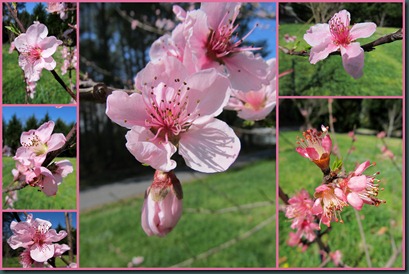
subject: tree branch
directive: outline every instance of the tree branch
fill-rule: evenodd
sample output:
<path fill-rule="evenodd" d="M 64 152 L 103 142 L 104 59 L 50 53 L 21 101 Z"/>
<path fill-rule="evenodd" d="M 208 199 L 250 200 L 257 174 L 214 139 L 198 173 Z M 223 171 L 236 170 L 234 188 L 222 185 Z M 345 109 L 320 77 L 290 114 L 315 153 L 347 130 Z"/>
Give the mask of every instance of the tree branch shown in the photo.
<path fill-rule="evenodd" d="M 74 101 L 77 101 L 77 97 L 75 93 L 68 87 L 57 73 L 55 70 L 52 70 L 50 71 L 59 84 L 64 88 Z"/>
<path fill-rule="evenodd" d="M 130 95 L 130 94 L 137 93 L 137 92 L 138 91 L 121 89 L 110 87 L 103 83 L 97 83 L 90 79 L 87 80 L 83 81 L 85 80 L 80 81 L 79 90 L 80 100 L 83 101 L 93 101 L 97 103 L 105 103 L 108 96 L 115 90 L 120 90 L 125 92 Z"/>

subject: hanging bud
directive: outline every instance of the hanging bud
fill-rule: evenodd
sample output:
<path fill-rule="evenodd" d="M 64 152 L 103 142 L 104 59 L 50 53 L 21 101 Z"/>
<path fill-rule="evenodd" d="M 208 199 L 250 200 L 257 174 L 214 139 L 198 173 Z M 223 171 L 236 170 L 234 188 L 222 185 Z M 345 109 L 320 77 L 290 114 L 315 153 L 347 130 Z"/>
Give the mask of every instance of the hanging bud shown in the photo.
<path fill-rule="evenodd" d="M 319 132 L 315 129 L 310 129 L 302 133 L 304 138 L 298 138 L 296 151 L 302 156 L 309 159 L 317 165 L 322 171 L 326 175 L 330 173 L 330 169 L 329 167 L 331 150 L 332 146 L 332 142 L 328 133 L 328 129 L 322 125 L 322 132 Z"/>
<path fill-rule="evenodd" d="M 160 237 L 164 237 L 175 227 L 181 216 L 182 212 L 182 205 L 183 191 L 180 182 L 175 175 L 173 171 L 167 172 L 156 170 L 154 176 L 153 184 L 146 190 L 141 219 L 142 227 L 146 234 L 149 236 L 155 235 Z"/>

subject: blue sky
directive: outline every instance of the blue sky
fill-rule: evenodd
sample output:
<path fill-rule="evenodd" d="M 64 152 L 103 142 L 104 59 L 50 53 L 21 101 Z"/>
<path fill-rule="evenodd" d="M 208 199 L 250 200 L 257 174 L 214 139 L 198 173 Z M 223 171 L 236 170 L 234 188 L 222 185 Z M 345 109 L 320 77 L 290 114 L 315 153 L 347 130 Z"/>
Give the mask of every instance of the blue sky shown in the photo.
<path fill-rule="evenodd" d="M 76 121 L 76 107 L 66 106 L 62 107 L 46 106 L 12 106 L 8 107 L 4 106 L 3 109 L 3 117 L 6 122 L 7 123 L 11 118 L 14 114 L 24 123 L 28 118 L 34 114 L 37 119 L 42 120 L 47 112 L 53 121 L 55 121 L 59 118 L 63 120 L 66 124 L 71 123 Z"/>
<path fill-rule="evenodd" d="M 32 214 L 34 219 L 37 218 L 41 219 L 46 220 L 52 223 L 52 228 L 54 229 L 59 225 L 57 224 L 61 224 L 61 226 L 66 227 L 65 218 L 64 212 L 27 212 L 28 214 Z M 70 212 L 71 216 L 71 218 L 72 224 L 71 222 L 72 227 L 76 228 L 77 226 L 77 216 L 75 212 Z M 21 221 L 25 221 L 24 216 Z"/>

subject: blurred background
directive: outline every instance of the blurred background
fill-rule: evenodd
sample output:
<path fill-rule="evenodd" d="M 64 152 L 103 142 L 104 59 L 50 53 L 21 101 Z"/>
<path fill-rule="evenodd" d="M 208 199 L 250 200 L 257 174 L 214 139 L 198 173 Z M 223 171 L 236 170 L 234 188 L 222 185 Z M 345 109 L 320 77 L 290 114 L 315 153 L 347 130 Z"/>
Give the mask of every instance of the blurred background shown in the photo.
<path fill-rule="evenodd" d="M 111 122 L 105 114 L 106 104 L 80 99 L 80 158 L 81 257 L 80 263 L 82 267 L 275 267 L 275 261 L 275 110 L 265 121 L 249 124 L 238 118 L 234 112 L 225 111 L 218 117 L 234 128 L 242 143 L 242 149 L 236 162 L 228 171 L 221 174 L 204 175 L 186 168 L 182 158 L 175 155 L 177 166 L 175 173 L 182 183 L 184 194 L 184 214 L 175 229 L 164 238 L 147 237 L 140 226 L 140 216 L 145 190 L 153 180 L 153 168 L 141 165 L 125 147 L 127 130 Z M 133 78 L 149 61 L 149 47 L 160 36 L 171 31 L 178 23 L 172 11 L 173 4 L 163 3 L 80 3 L 80 62 L 81 80 L 80 89 L 91 83 L 102 83 L 114 89 L 133 89 Z M 275 3 L 243 4 L 236 23 L 240 24 L 238 37 L 243 37 L 258 23 L 259 27 L 245 40 L 247 45 L 262 46 L 263 50 L 257 52 L 267 59 L 276 57 L 275 35 Z M 187 10 L 198 8 L 201 4 L 177 3 Z"/>
<path fill-rule="evenodd" d="M 376 177 L 380 182 L 378 198 L 387 202 L 378 206 L 364 205 L 361 211 L 356 211 L 350 206 L 344 208 L 341 214 L 344 223 L 332 222 L 330 230 L 321 223 L 322 232 L 327 231 L 321 239 L 324 244 L 329 246 L 331 253 L 340 250 L 345 267 L 373 267 L 386 268 L 403 267 L 403 230 L 404 226 L 403 211 L 404 203 L 402 187 L 403 182 L 402 169 L 403 152 L 402 131 L 402 109 L 403 103 L 401 99 L 285 99 L 280 101 L 279 110 L 279 187 L 291 198 L 305 188 L 312 198 L 315 190 L 322 183 L 322 172 L 310 161 L 300 156 L 296 151 L 297 136 L 303 138 L 302 132 L 309 128 L 320 130 L 321 125 L 329 126 L 329 132 L 333 143 L 331 159 L 331 165 L 337 158 L 343 160 L 346 173 L 353 171 L 360 164 L 368 160 L 376 165 L 367 169 L 364 174 L 371 175 L 380 172 Z M 283 200 L 279 200 L 280 204 L 279 225 L 279 267 L 337 267 L 331 260 L 324 263 L 317 242 L 313 243 L 305 250 L 298 246 L 288 246 L 289 232 L 296 232 L 290 228 L 291 221 L 285 217 Z M 362 230 L 365 237 L 361 237 L 359 221 L 362 225 Z"/>
<path fill-rule="evenodd" d="M 371 52 L 365 52 L 364 74 L 361 78 L 355 79 L 345 72 L 342 63 L 341 56 L 331 56 L 313 65 L 308 61 L 308 56 L 298 56 L 286 54 L 280 49 L 279 53 L 279 71 L 282 76 L 279 82 L 279 89 L 280 95 L 326 95 L 331 96 L 338 95 L 361 96 L 375 95 L 384 96 L 402 96 L 402 73 L 403 69 L 402 54 L 402 41 L 395 41 L 392 43 L 380 45 Z M 385 35 L 393 33 L 403 27 L 402 12 L 402 3 L 332 3 L 279 3 L 279 31 L 278 40 L 281 47 L 298 52 L 311 49 L 302 37 L 312 25 L 328 22 L 334 14 L 344 9 L 350 12 L 351 26 L 356 23 L 373 22 L 377 25 L 376 31 L 371 37 L 357 40 L 362 45 L 373 41 Z"/>

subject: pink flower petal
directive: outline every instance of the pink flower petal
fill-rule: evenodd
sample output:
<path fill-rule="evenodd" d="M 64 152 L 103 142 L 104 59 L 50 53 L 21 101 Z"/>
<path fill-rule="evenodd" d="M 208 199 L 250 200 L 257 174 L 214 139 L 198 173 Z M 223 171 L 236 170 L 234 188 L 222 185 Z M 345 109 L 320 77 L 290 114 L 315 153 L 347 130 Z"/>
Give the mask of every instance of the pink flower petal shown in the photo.
<path fill-rule="evenodd" d="M 127 128 L 130 128 L 135 125 L 144 126 L 147 115 L 144 106 L 144 102 L 141 94 L 137 93 L 130 95 L 122 91 L 117 90 L 112 92 L 112 94 L 108 96 L 107 101 L 107 105 L 106 114 L 111 120 L 120 125 Z"/>
<path fill-rule="evenodd" d="M 58 190 L 58 186 L 56 182 L 55 181 L 53 176 L 47 177 L 49 176 L 45 176 L 42 182 L 43 189 L 42 190 L 45 195 L 50 196 L 55 196 Z"/>
<path fill-rule="evenodd" d="M 139 162 L 150 165 L 155 169 L 167 172 L 175 168 L 177 163 L 169 158 L 176 152 L 176 147 L 172 144 L 170 142 L 166 143 L 157 140 L 153 140 L 154 136 L 147 128 L 138 126 L 134 126 L 125 136 L 127 140 L 126 146 L 129 150 Z"/>
<path fill-rule="evenodd" d="M 204 11 L 208 18 L 208 23 L 210 28 L 214 30 L 218 29 L 219 25 L 223 25 L 228 24 L 230 20 L 234 18 L 238 15 L 241 5 L 241 3 L 233 2 L 202 2 L 200 9 Z"/>
<path fill-rule="evenodd" d="M 344 68 L 348 74 L 349 74 L 355 79 L 359 78 L 363 75 L 364 57 L 364 52 L 359 43 L 355 42 L 348 45 L 346 48 L 342 47 L 341 48 L 342 59 Z"/>
<path fill-rule="evenodd" d="M 306 152 L 311 160 L 318 160 L 320 159 L 320 155 L 316 150 L 315 148 L 308 147 L 304 150 L 306 150 Z"/>
<path fill-rule="evenodd" d="M 346 27 L 348 27 L 350 24 L 350 13 L 346 10 L 341 10 L 341 11 L 335 14 L 334 16 L 337 16 L 341 23 Z"/>
<path fill-rule="evenodd" d="M 359 165 L 354 172 L 355 175 L 361 175 L 370 165 L 370 161 L 365 161 L 365 162 Z"/>
<path fill-rule="evenodd" d="M 329 24 L 324 23 L 326 24 L 318 24 L 311 27 L 310 28 L 303 37 L 306 42 L 311 46 L 313 47 L 321 45 L 325 40 L 327 45 L 331 39 L 330 29 L 329 28 Z"/>
<path fill-rule="evenodd" d="M 34 45 L 38 42 L 36 41 L 40 41 L 46 37 L 48 33 L 48 31 L 47 27 L 43 24 L 36 22 L 38 23 L 35 23 L 28 28 L 26 32 L 26 36 L 28 44 Z"/>
<path fill-rule="evenodd" d="M 332 43 L 332 41 L 328 38 L 329 39 L 325 40 L 321 43 L 311 48 L 309 60 L 311 64 L 314 64 L 328 57 L 329 54 L 338 50 L 339 48 L 340 47 Z"/>
<path fill-rule="evenodd" d="M 322 146 L 327 153 L 330 153 L 331 151 L 332 145 L 332 141 L 329 135 L 326 135 L 322 140 Z"/>
<path fill-rule="evenodd" d="M 46 37 L 37 45 L 42 48 L 41 56 L 45 58 L 50 57 L 55 53 L 58 47 L 58 46 L 62 44 L 62 41 L 53 36 L 49 36 L 51 37 Z"/>
<path fill-rule="evenodd" d="M 50 229 L 47 233 L 47 241 L 52 242 L 57 242 L 63 239 L 67 236 L 67 232 L 63 230 L 60 230 L 57 234 L 56 230 L 52 229 Z"/>
<path fill-rule="evenodd" d="M 377 27 L 375 23 L 370 22 L 368 23 L 360 23 L 354 24 L 350 31 L 350 37 L 352 41 L 353 41 L 359 38 L 365 38 L 369 37 L 375 33 Z"/>
<path fill-rule="evenodd" d="M 240 150 L 240 142 L 232 129 L 224 122 L 217 119 L 211 119 L 208 123 L 201 125 L 192 125 L 188 132 L 182 135 L 179 144 L 179 154 L 183 156 L 187 165 L 193 169 L 202 172 L 211 173 L 225 171 L 236 159 Z"/>
<path fill-rule="evenodd" d="M 262 83 L 263 84 L 269 85 L 269 80 L 267 76 L 269 75 L 269 67 L 265 60 L 260 56 L 256 56 L 251 52 L 239 52 L 223 59 L 228 70 L 229 78 L 231 82 L 232 88 L 243 91 L 258 90 L 262 87 Z"/>
<path fill-rule="evenodd" d="M 49 259 L 53 257 L 54 253 L 54 245 L 52 244 L 44 244 L 40 245 L 38 244 L 34 244 L 30 249 L 30 255 L 33 260 L 37 262 L 45 262 Z"/>
<path fill-rule="evenodd" d="M 209 115 L 212 116 L 216 116 L 220 114 L 227 103 L 230 95 L 229 82 L 227 78 L 221 75 L 214 69 L 210 69 L 206 70 L 203 70 L 187 78 L 185 81 L 190 89 L 187 93 L 190 102 L 194 102 L 187 105 L 187 112 L 190 113 L 197 111 L 201 117 Z"/>
<path fill-rule="evenodd" d="M 365 175 L 360 175 L 362 176 L 355 176 L 349 179 L 348 184 L 348 188 L 355 192 L 359 192 L 363 191 L 366 187 L 366 180 L 367 180 Z"/>
<path fill-rule="evenodd" d="M 358 210 L 361 210 L 363 205 L 363 200 L 354 192 L 350 193 L 347 196 L 348 203 L 353 207 Z"/>
<path fill-rule="evenodd" d="M 47 143 L 48 151 L 48 152 L 57 150 L 64 146 L 66 140 L 65 136 L 61 133 L 54 133 L 56 134 L 52 134 L 51 137 Z"/>

